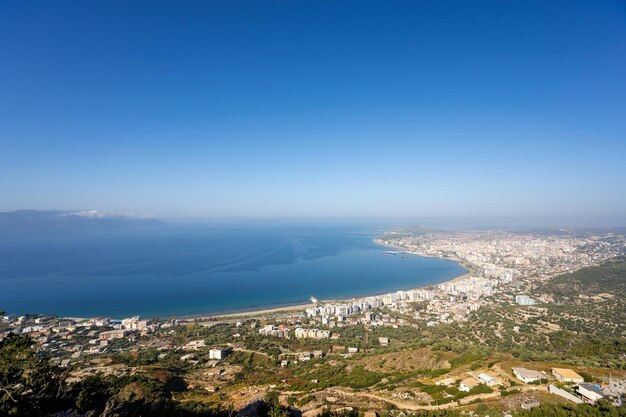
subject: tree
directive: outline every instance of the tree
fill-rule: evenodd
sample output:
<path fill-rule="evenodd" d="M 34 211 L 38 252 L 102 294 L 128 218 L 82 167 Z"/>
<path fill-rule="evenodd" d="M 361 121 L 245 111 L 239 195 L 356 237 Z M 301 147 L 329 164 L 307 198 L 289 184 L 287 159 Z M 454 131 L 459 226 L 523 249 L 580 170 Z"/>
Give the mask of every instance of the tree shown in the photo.
<path fill-rule="evenodd" d="M 119 389 L 116 383 L 118 379 L 114 377 L 106 379 L 100 374 L 96 374 L 86 378 L 74 386 L 73 396 L 75 397 L 75 404 L 77 409 L 82 412 L 86 412 L 91 410 L 95 410 L 96 414 L 100 414 L 105 408 L 111 398 Z"/>
<path fill-rule="evenodd" d="M 59 373 L 50 366 L 45 360 L 38 357 L 32 347 L 33 342 L 29 337 L 11 334 L 7 338 L 0 342 L 0 415 L 28 416 L 41 415 L 54 411 L 62 404 L 64 396 L 62 390 L 64 386 Z"/>
<path fill-rule="evenodd" d="M 269 392 L 265 399 L 268 407 L 268 414 L 267 412 L 268 417 L 287 417 L 288 415 L 287 411 L 280 405 L 278 394 L 275 392 Z"/>

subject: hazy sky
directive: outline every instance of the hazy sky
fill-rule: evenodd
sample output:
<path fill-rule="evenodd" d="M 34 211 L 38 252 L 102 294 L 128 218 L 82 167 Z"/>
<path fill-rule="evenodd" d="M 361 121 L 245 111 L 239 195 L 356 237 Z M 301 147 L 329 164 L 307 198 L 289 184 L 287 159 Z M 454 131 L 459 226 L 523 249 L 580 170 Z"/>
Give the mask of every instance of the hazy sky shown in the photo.
<path fill-rule="evenodd" d="M 0 209 L 92 209 L 171 216 L 537 216 L 626 219 L 626 3 L 622 1 L 329 1 L 130 1 L 6 1 L 0 1 Z"/>

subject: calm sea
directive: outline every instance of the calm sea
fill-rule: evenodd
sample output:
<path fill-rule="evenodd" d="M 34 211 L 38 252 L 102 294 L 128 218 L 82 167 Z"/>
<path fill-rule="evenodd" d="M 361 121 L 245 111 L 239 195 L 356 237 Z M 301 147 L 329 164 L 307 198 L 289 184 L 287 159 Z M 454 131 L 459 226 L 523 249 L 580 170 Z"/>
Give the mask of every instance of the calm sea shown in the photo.
<path fill-rule="evenodd" d="M 435 258 L 389 256 L 381 254 L 384 249 L 372 241 L 381 231 L 371 227 L 286 225 L 265 226 L 247 224 L 174 227 L 144 230 L 91 231 L 39 234 L 0 234 L 0 309 L 13 313 L 51 313 L 66 316 L 106 316 L 118 318 L 133 315 L 166 317 L 207 313 L 240 311 L 308 302 L 308 296 L 313 295 L 319 299 L 342 298 L 376 294 L 437 283 L 462 274 L 465 270 L 455 263 Z"/>

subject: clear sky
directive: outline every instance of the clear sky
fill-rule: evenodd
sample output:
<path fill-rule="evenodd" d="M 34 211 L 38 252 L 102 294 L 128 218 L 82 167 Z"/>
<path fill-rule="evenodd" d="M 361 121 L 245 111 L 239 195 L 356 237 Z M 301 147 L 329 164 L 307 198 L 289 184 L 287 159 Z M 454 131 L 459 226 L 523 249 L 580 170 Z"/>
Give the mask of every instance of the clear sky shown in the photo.
<path fill-rule="evenodd" d="M 0 209 L 94 209 L 116 212 L 150 213 L 162 217 L 287 217 L 538 216 L 595 219 L 625 223 L 626 215 L 626 1 L 611 1 L 275 1 L 40 1 L 4 0 L 0 2 Z"/>

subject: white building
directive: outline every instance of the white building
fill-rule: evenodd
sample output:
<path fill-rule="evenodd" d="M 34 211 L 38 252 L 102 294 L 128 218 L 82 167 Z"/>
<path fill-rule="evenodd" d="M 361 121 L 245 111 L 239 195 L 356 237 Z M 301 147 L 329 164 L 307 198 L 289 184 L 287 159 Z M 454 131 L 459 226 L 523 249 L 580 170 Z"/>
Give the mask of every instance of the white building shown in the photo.
<path fill-rule="evenodd" d="M 144 331 L 149 330 L 149 326 L 151 325 L 151 320 L 140 320 L 140 316 L 135 316 L 130 318 L 126 318 L 122 320 L 121 324 L 124 329 L 133 330 Z"/>
<path fill-rule="evenodd" d="M 581 383 L 583 384 L 579 384 L 577 391 L 587 402 L 593 403 L 605 397 L 604 391 L 599 384 Z"/>
<path fill-rule="evenodd" d="M 553 368 L 552 371 L 553 376 L 560 382 L 567 382 L 582 383 L 584 382 L 584 378 L 571 369 L 563 368 Z"/>
<path fill-rule="evenodd" d="M 514 374 L 517 378 L 525 383 L 530 383 L 535 381 L 540 380 L 545 377 L 541 372 L 520 367 L 512 368 Z"/>
<path fill-rule="evenodd" d="M 331 332 L 327 330 L 313 329 L 307 329 L 299 327 L 295 329 L 295 337 L 299 339 L 305 338 L 322 339 L 327 339 L 331 337 Z"/>
<path fill-rule="evenodd" d="M 532 298 L 525 295 L 517 295 L 515 298 L 516 303 L 519 305 L 527 306 L 536 304 L 536 301 Z"/>
<path fill-rule="evenodd" d="M 201 340 L 197 340 L 188 342 L 187 344 L 183 346 L 183 350 L 197 350 L 203 347 L 205 347 L 205 342 L 202 338 Z"/>
<path fill-rule="evenodd" d="M 209 350 L 209 359 L 212 359 L 219 360 L 223 359 L 228 355 L 229 351 L 225 349 L 218 348 L 214 348 Z"/>
<path fill-rule="evenodd" d="M 498 380 L 485 373 L 481 373 L 478 375 L 478 379 L 483 383 L 488 386 L 491 386 L 496 385 L 500 382 Z"/>
<path fill-rule="evenodd" d="M 472 377 L 471 377 L 462 381 L 459 386 L 459 390 L 461 391 L 468 392 L 473 388 L 479 385 L 479 381 Z"/>
<path fill-rule="evenodd" d="M 128 333 L 126 330 L 110 330 L 112 331 L 107 331 L 99 333 L 99 340 L 109 340 L 127 337 Z"/>

